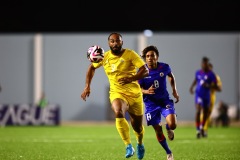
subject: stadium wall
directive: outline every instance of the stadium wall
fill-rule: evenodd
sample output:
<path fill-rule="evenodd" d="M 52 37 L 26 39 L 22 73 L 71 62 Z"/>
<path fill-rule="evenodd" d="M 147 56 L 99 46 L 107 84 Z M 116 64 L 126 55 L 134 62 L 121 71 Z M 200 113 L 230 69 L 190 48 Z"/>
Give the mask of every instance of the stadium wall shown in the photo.
<path fill-rule="evenodd" d="M 49 103 L 61 105 L 61 117 L 63 121 L 79 120 L 84 121 L 94 120 L 97 121 L 104 121 L 111 118 L 111 110 L 109 109 L 110 105 L 108 101 L 108 81 L 102 68 L 98 69 L 92 82 L 92 91 L 90 96 L 86 102 L 80 99 L 80 94 L 84 88 L 86 71 L 89 63 L 86 57 L 86 52 L 89 46 L 97 44 L 108 50 L 107 37 L 109 33 L 49 33 L 42 33 L 43 39 L 43 90 Z M 176 106 L 179 120 L 194 120 L 194 96 L 189 94 L 189 87 L 193 80 L 194 76 L 195 70 L 199 69 L 202 56 L 208 56 L 211 60 L 214 66 L 214 70 L 221 76 L 223 84 L 223 92 L 217 94 L 217 100 L 223 100 L 228 103 L 237 105 L 238 101 L 237 93 L 239 83 L 237 75 L 239 63 L 237 60 L 239 44 L 239 33 L 156 33 L 151 37 L 147 38 L 147 44 L 152 44 L 158 46 L 160 53 L 160 60 L 170 64 L 177 80 L 177 85 L 181 100 Z M 2 87 L 2 92 L 0 92 L 0 104 L 26 104 L 33 102 L 33 46 L 34 34 L 29 34 L 0 34 L 0 83 Z M 124 47 L 138 50 L 138 37 L 139 33 L 122 33 L 124 43 Z"/>

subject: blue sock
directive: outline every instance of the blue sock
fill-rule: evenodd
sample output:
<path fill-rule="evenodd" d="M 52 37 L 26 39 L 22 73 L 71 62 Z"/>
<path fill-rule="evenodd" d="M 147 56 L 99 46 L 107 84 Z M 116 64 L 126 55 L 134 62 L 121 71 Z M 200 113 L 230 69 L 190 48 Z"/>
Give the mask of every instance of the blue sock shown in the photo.
<path fill-rule="evenodd" d="M 165 136 L 162 134 L 161 136 L 157 135 L 157 138 L 162 147 L 163 147 L 167 154 L 171 154 L 172 153 L 168 146 Z"/>
<path fill-rule="evenodd" d="M 171 129 L 169 127 L 167 123 L 166 125 L 166 129 L 169 130 Z"/>
<path fill-rule="evenodd" d="M 167 141 L 166 143 L 166 139 L 164 139 L 164 140 L 160 142 L 160 143 L 165 150 L 167 154 L 171 154 L 172 153 L 168 146 Z"/>

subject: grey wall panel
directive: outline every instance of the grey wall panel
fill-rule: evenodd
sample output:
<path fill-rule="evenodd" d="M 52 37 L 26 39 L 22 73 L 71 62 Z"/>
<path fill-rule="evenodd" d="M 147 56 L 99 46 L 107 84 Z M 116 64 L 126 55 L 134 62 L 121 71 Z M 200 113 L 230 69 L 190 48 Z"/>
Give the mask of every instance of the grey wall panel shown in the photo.
<path fill-rule="evenodd" d="M 27 103 L 32 103 L 33 95 L 33 89 L 32 91 L 33 83 L 33 77 L 32 79 L 33 73 L 33 35 L 29 34 L 2 34 L 0 37 L 0 83 L 2 87 L 2 92 L 0 92 L 0 103 L 10 104 Z"/>

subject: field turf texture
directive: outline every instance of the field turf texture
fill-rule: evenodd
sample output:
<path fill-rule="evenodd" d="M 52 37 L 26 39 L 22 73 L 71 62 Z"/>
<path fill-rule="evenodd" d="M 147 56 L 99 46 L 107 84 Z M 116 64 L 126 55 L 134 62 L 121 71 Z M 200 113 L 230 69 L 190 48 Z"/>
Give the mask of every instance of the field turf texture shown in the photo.
<path fill-rule="evenodd" d="M 70 126 L 66 125 L 54 126 L 8 126 L 0 128 L 0 160 L 122 160 L 126 160 L 125 155 L 125 147 L 116 129 L 114 124 L 100 124 L 102 125 L 97 124 L 85 125 L 74 125 Z M 178 126 L 175 132 L 175 139 L 172 141 L 167 141 L 174 155 L 175 160 L 240 160 L 240 126 L 222 127 L 213 127 L 209 128 L 209 133 L 207 138 L 197 139 L 195 134 L 196 132 L 194 126 Z M 144 142 L 146 150 L 144 160 L 165 160 L 167 156 L 165 152 L 157 141 L 154 131 L 151 127 L 145 126 L 145 131 Z M 136 142 L 132 127 L 131 129 L 131 137 L 134 148 L 136 149 Z M 128 160 L 137 160 L 136 154 Z M 165 136 L 167 137 L 166 130 L 164 129 Z"/>

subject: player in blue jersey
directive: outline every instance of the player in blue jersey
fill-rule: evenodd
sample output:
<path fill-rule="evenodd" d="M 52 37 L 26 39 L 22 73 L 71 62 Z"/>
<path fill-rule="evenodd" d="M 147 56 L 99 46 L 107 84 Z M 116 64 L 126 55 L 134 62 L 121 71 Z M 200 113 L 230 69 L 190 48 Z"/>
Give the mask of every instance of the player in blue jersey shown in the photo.
<path fill-rule="evenodd" d="M 197 133 L 196 132 L 197 138 L 204 137 L 206 136 L 205 132 L 203 128 L 208 117 L 209 110 L 210 104 L 210 98 L 211 100 L 210 93 L 211 89 L 215 89 L 217 90 L 219 89 L 217 83 L 216 77 L 213 71 L 210 70 L 209 65 L 209 58 L 207 57 L 203 57 L 202 60 L 201 65 L 201 69 L 200 69 L 196 71 L 194 80 L 190 87 L 190 93 L 193 94 L 194 94 L 194 88 L 196 85 L 195 92 L 195 100 L 196 110 L 195 121 Z M 202 114 L 202 121 L 200 121 L 201 119 L 201 112 Z"/>
<path fill-rule="evenodd" d="M 174 130 L 177 125 L 177 121 L 176 114 L 174 106 L 174 101 L 171 99 L 167 89 L 167 77 L 169 81 L 172 88 L 172 93 L 175 99 L 176 99 L 175 103 L 179 102 L 179 96 L 177 91 L 175 78 L 173 74 L 169 65 L 158 61 L 159 56 L 159 52 L 156 46 L 150 45 L 145 48 L 142 52 L 142 56 L 146 63 L 146 65 L 149 70 L 149 76 L 139 80 L 139 83 L 142 89 L 143 94 L 143 98 L 145 105 L 145 115 L 148 127 L 150 124 L 154 128 L 156 135 L 158 141 L 167 153 L 167 160 L 173 160 L 173 155 L 168 145 L 162 129 L 161 116 L 164 116 L 166 119 L 166 127 L 168 135 L 169 140 L 174 140 Z"/>

